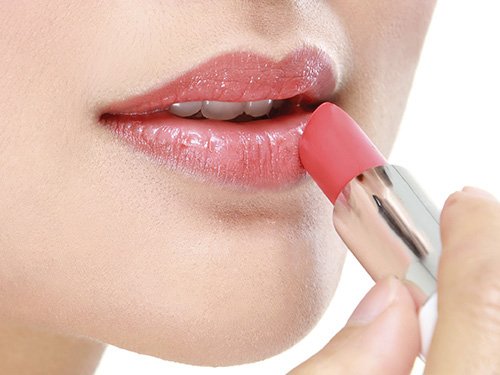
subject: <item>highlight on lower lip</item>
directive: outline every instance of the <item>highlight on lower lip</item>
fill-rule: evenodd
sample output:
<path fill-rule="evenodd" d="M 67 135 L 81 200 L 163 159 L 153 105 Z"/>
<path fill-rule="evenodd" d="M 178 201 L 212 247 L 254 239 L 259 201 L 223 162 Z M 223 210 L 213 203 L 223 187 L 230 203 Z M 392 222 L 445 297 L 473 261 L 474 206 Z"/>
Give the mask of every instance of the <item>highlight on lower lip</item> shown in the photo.
<path fill-rule="evenodd" d="M 125 139 L 137 149 L 150 155 L 155 159 L 173 169 L 185 173 L 224 184 L 235 185 L 241 187 L 270 188 L 289 185 L 297 182 L 306 175 L 299 159 L 298 144 L 308 117 L 309 113 L 299 113 L 285 116 L 278 121 L 266 120 L 255 121 L 250 125 L 246 123 L 230 123 L 222 121 L 206 120 L 176 119 L 171 116 L 166 117 L 163 112 L 144 116 L 114 116 L 105 119 L 107 125 L 112 126 L 117 135 Z M 271 128 L 268 122 L 275 122 Z M 176 125 L 180 121 L 184 124 Z"/>

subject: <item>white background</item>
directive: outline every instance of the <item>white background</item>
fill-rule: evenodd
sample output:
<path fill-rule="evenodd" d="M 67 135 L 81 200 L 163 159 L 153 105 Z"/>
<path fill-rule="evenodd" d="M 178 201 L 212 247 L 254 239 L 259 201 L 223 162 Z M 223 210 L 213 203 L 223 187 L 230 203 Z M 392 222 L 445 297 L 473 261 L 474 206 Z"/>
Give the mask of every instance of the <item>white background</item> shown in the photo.
<path fill-rule="evenodd" d="M 498 92 L 500 85 L 500 4 L 498 0 L 439 0 L 398 140 L 391 158 L 392 163 L 406 166 L 426 190 L 437 205 L 441 206 L 448 195 L 466 185 L 475 185 L 491 191 L 500 198 L 500 176 L 498 164 L 500 157 L 498 102 L 500 98 Z M 107 351 L 97 372 L 98 375 L 173 374 L 215 375 L 232 374 L 282 374 L 321 348 L 340 328 L 372 283 L 353 258 L 349 257 L 336 295 L 328 311 L 314 330 L 300 343 L 285 353 L 260 363 L 236 367 L 215 369 L 199 368 L 171 363 L 111 347 Z M 422 364 L 416 364 L 415 374 L 421 372 Z"/>

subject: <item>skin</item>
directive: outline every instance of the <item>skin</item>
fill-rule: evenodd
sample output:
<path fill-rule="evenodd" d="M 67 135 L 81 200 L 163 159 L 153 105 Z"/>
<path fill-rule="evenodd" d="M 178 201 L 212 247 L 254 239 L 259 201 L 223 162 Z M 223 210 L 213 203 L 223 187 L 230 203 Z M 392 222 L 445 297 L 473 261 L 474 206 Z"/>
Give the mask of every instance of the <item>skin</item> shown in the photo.
<path fill-rule="evenodd" d="M 341 271 L 345 250 L 331 225 L 331 207 L 312 181 L 276 191 L 245 192 L 237 189 L 196 182 L 159 166 L 116 139 L 98 121 L 102 107 L 172 79 L 206 59 L 227 51 L 245 49 L 279 58 L 305 43 L 321 46 L 333 59 L 340 82 L 329 98 L 344 108 L 357 120 L 386 156 L 393 145 L 435 0 L 238 1 L 230 0 L 181 2 L 175 1 L 154 2 L 70 1 L 59 2 L 1 2 L 0 7 L 1 80 L 0 91 L 1 134 L 0 139 L 0 313 L 5 339 L 29 353 L 58 345 L 77 336 L 79 342 L 66 358 L 87 358 L 90 363 L 97 363 L 102 342 L 176 361 L 207 365 L 227 365 L 256 361 L 281 352 L 300 340 L 316 324 L 333 296 Z M 31 365 L 12 352 L 8 345 L 1 345 L 1 356 L 18 368 Z M 24 342 L 14 327 L 18 327 L 38 339 Z"/>

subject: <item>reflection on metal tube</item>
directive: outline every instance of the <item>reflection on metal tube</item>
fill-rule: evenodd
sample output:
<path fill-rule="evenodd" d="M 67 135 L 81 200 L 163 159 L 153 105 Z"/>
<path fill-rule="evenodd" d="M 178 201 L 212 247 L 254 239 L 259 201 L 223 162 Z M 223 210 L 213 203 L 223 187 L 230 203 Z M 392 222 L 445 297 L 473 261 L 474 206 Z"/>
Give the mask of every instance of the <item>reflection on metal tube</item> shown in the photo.
<path fill-rule="evenodd" d="M 398 166 L 386 165 L 367 170 L 349 183 L 336 201 L 334 212 L 334 224 L 339 235 L 375 281 L 390 275 L 405 279 L 417 286 L 425 299 L 435 292 L 438 263 L 441 250 L 438 212 L 406 170 Z"/>

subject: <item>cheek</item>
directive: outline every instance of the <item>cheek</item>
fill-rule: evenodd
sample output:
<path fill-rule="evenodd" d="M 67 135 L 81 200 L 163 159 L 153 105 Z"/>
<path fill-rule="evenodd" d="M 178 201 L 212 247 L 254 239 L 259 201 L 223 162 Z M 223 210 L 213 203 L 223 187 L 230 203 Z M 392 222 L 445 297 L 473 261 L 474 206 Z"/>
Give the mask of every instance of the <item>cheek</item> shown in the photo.
<path fill-rule="evenodd" d="M 402 1 L 384 0 L 378 1 L 352 0 L 331 1 L 331 5 L 340 16 L 349 34 L 348 48 L 351 56 L 345 67 L 345 75 L 336 99 L 337 103 L 351 114 L 364 129 L 368 135 L 387 156 L 390 152 L 399 126 L 432 13 L 435 4 L 434 0 L 418 0 Z"/>
<path fill-rule="evenodd" d="M 349 36 L 349 47 L 352 53 L 350 64 L 347 68 L 346 76 L 364 74 L 364 81 L 384 83 L 390 78 L 393 82 L 399 79 L 406 79 L 408 70 L 413 68 L 417 62 L 431 17 L 434 6 L 436 0 L 412 0 L 404 1 L 382 0 L 375 2 L 369 2 L 364 0 L 335 1 L 333 6 L 343 21 Z"/>

